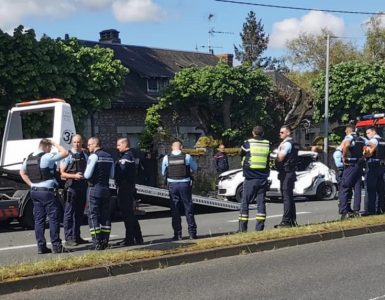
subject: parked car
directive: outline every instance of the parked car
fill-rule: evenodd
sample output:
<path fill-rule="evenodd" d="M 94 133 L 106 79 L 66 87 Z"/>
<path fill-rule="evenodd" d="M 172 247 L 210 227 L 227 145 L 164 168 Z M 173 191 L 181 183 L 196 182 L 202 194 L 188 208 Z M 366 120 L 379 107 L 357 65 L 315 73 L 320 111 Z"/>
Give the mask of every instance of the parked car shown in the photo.
<path fill-rule="evenodd" d="M 337 194 L 337 183 L 335 171 L 329 168 L 324 164 L 318 161 L 318 153 L 310 151 L 299 151 L 298 155 L 297 178 L 294 189 L 294 196 L 302 196 L 318 200 L 327 200 L 334 199 Z M 229 200 L 240 202 L 242 197 L 243 185 L 244 178 L 242 173 L 242 169 L 236 169 L 234 170 L 230 170 L 219 175 L 218 191 L 218 195 L 224 197 Z M 267 197 L 274 201 L 281 197 L 280 183 L 277 170 L 272 169 L 270 172 L 269 181 L 270 188 L 267 192 Z M 273 152 L 271 156 L 273 160 L 277 152 Z"/>

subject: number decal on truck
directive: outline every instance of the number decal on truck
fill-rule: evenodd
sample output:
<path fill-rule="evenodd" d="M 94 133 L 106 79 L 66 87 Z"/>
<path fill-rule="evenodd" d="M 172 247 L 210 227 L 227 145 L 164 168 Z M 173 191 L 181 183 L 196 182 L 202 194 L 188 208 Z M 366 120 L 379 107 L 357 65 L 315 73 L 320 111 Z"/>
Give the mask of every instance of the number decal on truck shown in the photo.
<path fill-rule="evenodd" d="M 70 144 L 71 142 L 72 137 L 74 134 L 73 132 L 69 130 L 65 130 L 62 135 L 62 138 L 65 143 Z"/>

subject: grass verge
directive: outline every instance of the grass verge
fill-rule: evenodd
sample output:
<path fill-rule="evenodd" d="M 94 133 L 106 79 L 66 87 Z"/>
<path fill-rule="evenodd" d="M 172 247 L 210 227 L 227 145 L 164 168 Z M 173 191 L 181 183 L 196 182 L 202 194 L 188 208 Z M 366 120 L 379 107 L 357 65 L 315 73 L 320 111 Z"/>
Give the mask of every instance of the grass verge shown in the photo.
<path fill-rule="evenodd" d="M 100 252 L 92 252 L 79 256 L 65 256 L 33 262 L 27 262 L 0 267 L 0 282 L 10 281 L 14 281 L 24 277 L 57 272 L 68 270 L 72 270 L 94 266 L 106 266 L 135 260 L 153 258 L 173 254 L 179 254 L 228 246 L 238 245 L 258 242 L 277 239 L 300 236 L 311 234 L 332 232 L 375 225 L 381 225 L 385 224 L 385 215 L 361 218 L 357 218 L 344 221 L 337 221 L 304 225 L 293 228 L 281 229 L 273 229 L 260 232 L 251 232 L 239 234 L 232 234 L 216 237 L 200 239 L 188 244 L 181 243 L 179 248 L 168 250 L 162 250 L 130 249 L 115 251 L 108 250 Z"/>

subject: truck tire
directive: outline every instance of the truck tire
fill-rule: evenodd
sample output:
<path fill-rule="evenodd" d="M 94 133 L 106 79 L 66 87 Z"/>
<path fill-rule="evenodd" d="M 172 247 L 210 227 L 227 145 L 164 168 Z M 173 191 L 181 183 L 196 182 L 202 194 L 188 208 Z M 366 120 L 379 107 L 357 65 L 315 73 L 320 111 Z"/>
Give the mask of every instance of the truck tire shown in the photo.
<path fill-rule="evenodd" d="M 23 215 L 24 216 L 20 217 L 19 221 L 22 227 L 26 228 L 27 229 L 34 229 L 34 225 L 33 206 L 32 199 L 30 198 L 28 198 L 26 205 L 24 209 Z"/>

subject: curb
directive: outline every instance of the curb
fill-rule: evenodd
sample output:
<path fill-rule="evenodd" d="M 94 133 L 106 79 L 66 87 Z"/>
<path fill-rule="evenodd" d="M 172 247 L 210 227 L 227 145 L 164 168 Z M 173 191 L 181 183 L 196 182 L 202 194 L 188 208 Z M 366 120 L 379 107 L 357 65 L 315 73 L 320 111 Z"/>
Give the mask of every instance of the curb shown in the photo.
<path fill-rule="evenodd" d="M 16 281 L 0 282 L 0 295 L 50 287 L 63 284 L 120 275 L 161 268 L 202 261 L 212 259 L 259 252 L 306 244 L 360 235 L 385 231 L 385 224 L 329 232 L 312 234 L 294 237 L 271 240 L 212 249 L 180 254 L 167 255 L 156 258 L 132 261 L 120 264 L 105 266 L 92 267 L 75 270 L 53 273 L 22 278 Z"/>

